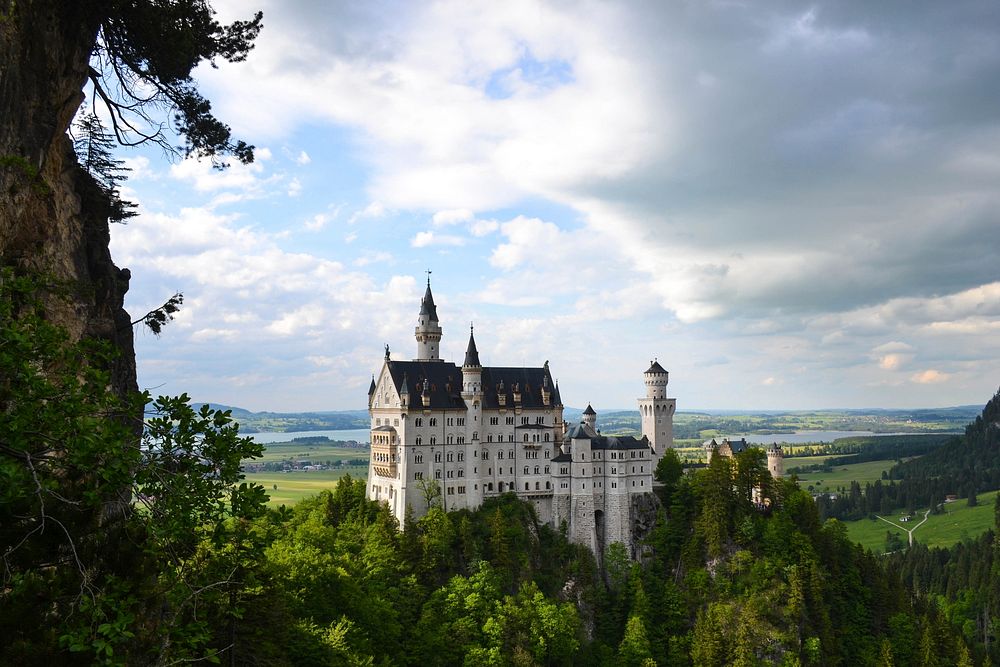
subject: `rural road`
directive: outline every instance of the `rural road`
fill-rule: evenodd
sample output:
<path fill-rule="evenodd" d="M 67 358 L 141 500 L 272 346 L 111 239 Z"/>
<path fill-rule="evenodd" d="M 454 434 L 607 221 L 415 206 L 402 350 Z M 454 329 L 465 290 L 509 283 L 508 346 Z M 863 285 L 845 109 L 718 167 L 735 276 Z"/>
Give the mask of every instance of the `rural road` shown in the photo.
<path fill-rule="evenodd" d="M 875 515 L 877 518 L 908 533 L 908 543 L 912 548 L 913 542 L 913 531 L 920 527 L 924 523 L 928 520 L 930 509 L 924 512 L 924 519 L 911 528 L 907 529 L 896 523 L 878 515 Z"/>

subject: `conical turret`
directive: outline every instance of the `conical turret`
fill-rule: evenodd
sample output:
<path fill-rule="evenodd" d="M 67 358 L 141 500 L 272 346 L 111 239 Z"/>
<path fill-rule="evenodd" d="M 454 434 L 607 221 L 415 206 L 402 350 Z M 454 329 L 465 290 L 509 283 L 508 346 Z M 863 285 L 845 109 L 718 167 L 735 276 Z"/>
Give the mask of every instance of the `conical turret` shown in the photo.
<path fill-rule="evenodd" d="M 442 330 L 439 325 L 437 312 L 432 293 L 428 274 L 427 284 L 424 297 L 422 298 L 417 327 L 415 329 L 415 336 L 417 343 L 417 361 L 440 361 L 439 350 L 439 345 L 442 335 Z"/>

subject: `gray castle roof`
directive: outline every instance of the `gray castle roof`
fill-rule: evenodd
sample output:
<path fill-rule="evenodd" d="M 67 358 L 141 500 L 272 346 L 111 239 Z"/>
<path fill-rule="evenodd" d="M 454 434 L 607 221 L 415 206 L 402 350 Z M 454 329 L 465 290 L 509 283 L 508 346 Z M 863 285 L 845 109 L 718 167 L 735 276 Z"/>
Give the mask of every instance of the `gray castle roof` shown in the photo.
<path fill-rule="evenodd" d="M 587 415 L 595 415 L 596 417 L 596 411 L 592 408 L 591 404 L 588 403 L 587 407 L 583 412 L 582 414 Z"/>
<path fill-rule="evenodd" d="M 415 397 L 410 404 L 414 407 L 423 407 L 421 397 L 426 379 L 430 401 L 428 410 L 466 410 L 466 404 L 461 395 L 463 379 L 462 370 L 454 363 L 438 361 L 403 361 L 391 360 L 387 363 L 389 372 L 397 392 Z M 542 388 L 547 379 L 548 387 L 555 387 L 547 367 L 534 368 L 485 367 L 482 372 L 483 409 L 497 409 L 499 405 L 498 397 L 501 392 L 506 396 L 505 407 L 512 409 L 515 405 L 513 388 L 518 387 L 520 391 L 520 407 L 527 409 L 538 409 L 561 405 L 557 389 L 552 390 L 548 407 L 543 401 Z"/>
<path fill-rule="evenodd" d="M 427 316 L 430 321 L 438 321 L 435 302 L 434 303 L 429 280 L 428 281 L 425 294 L 421 301 L 420 316 Z"/>
<path fill-rule="evenodd" d="M 656 361 L 653 361 L 649 369 L 644 374 L 667 373 L 667 371 Z"/>
<path fill-rule="evenodd" d="M 474 338 L 473 332 L 470 327 L 470 336 L 463 366 L 468 367 L 480 367 L 481 365 L 477 349 Z"/>

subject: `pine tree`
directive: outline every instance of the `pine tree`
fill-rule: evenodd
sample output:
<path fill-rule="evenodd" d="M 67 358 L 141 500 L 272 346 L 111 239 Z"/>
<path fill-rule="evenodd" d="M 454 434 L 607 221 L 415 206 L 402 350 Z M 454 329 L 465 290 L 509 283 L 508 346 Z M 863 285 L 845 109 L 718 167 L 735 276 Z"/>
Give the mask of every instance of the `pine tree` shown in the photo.
<path fill-rule="evenodd" d="M 115 158 L 112 152 L 117 144 L 114 137 L 105 128 L 96 114 L 91 112 L 80 117 L 75 126 L 75 132 L 80 135 L 74 138 L 74 147 L 82 168 L 95 179 L 98 185 L 108 198 L 110 203 L 109 222 L 123 223 L 137 215 L 136 205 L 132 202 L 121 199 L 119 187 L 130 170 L 123 161 Z"/>

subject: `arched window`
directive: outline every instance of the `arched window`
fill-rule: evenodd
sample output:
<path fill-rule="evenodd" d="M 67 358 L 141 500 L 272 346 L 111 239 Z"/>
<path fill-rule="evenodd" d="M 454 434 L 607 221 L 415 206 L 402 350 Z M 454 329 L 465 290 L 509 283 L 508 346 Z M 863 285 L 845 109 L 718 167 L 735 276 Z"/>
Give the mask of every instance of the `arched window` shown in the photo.
<path fill-rule="evenodd" d="M 545 442 L 549 442 L 550 440 L 550 434 L 546 432 L 544 435 L 544 440 Z"/>
<path fill-rule="evenodd" d="M 529 491 L 530 490 L 529 483 L 527 482 L 525 482 L 525 491 Z"/>
<path fill-rule="evenodd" d="M 545 485 L 546 490 L 549 490 L 550 488 L 550 482 L 546 480 Z"/>
<path fill-rule="evenodd" d="M 525 433 L 523 436 L 523 442 L 527 443 L 529 440 L 529 434 Z"/>

